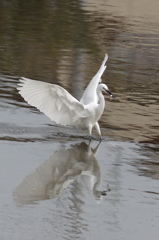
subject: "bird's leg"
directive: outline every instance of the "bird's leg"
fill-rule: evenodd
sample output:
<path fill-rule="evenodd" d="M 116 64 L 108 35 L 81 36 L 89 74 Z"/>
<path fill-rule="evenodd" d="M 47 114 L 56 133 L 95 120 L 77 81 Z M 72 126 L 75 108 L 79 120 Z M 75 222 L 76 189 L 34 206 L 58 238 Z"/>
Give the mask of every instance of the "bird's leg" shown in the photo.
<path fill-rule="evenodd" d="M 101 133 L 100 128 L 98 122 L 96 122 L 95 125 L 94 125 L 99 135 L 100 137 L 101 135 Z"/>
<path fill-rule="evenodd" d="M 102 139 L 100 128 L 98 122 L 96 122 L 95 125 L 94 125 L 99 135 L 99 140 L 101 143 Z"/>
<path fill-rule="evenodd" d="M 89 145 L 92 139 L 92 134 L 91 136 L 92 132 L 92 127 L 94 126 L 90 125 L 88 126 L 89 138 Z"/>
<path fill-rule="evenodd" d="M 90 134 L 89 136 L 89 145 L 90 145 L 92 140 L 92 136 Z"/>

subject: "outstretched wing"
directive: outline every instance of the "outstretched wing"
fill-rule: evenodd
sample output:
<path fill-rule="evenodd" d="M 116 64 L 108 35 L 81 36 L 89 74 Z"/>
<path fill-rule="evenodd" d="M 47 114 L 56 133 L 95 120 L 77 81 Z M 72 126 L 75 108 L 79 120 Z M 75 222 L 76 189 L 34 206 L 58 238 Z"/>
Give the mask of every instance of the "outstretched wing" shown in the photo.
<path fill-rule="evenodd" d="M 53 121 L 57 123 L 65 126 L 68 125 L 76 126 L 77 121 L 81 118 L 86 117 L 87 113 L 87 112 L 82 104 L 65 90 L 65 89 L 57 85 L 52 84 L 44 82 L 33 80 L 27 78 L 21 77 L 19 85 L 18 83 L 18 88 L 17 88 L 21 96 L 31 105 L 35 107 L 45 114 L 47 116 Z"/>
<path fill-rule="evenodd" d="M 82 97 L 80 101 L 83 104 L 88 104 L 94 101 L 98 102 L 97 101 L 97 97 L 96 90 L 98 85 L 101 81 L 101 77 L 107 66 L 105 65 L 108 59 L 108 55 L 106 54 L 105 53 L 105 57 L 100 68 L 96 74 L 92 79 L 85 90 Z"/>

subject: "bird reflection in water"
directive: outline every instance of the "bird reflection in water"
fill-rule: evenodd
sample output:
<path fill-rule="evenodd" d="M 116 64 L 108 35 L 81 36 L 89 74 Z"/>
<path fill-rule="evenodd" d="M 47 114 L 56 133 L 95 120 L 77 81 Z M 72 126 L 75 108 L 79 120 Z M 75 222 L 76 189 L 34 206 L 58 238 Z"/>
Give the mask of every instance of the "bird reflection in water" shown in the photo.
<path fill-rule="evenodd" d="M 80 143 L 76 144 L 67 149 L 63 148 L 57 151 L 47 160 L 32 173 L 26 177 L 19 186 L 17 186 L 14 192 L 14 198 L 17 203 L 24 204 L 30 204 L 41 200 L 52 199 L 59 195 L 68 185 L 76 180 L 77 184 L 82 182 L 88 191 L 92 193 L 95 199 L 99 201 L 106 193 L 109 190 L 103 191 L 98 190 L 101 182 L 101 175 L 100 168 L 96 159 L 96 156 L 100 145 L 100 141 L 94 149 L 89 145 L 84 142 Z"/>

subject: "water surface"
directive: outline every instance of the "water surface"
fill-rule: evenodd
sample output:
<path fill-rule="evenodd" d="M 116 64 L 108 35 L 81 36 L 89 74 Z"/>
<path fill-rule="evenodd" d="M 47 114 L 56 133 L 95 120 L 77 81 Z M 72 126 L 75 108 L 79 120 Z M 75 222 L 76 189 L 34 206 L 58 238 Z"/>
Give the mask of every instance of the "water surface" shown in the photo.
<path fill-rule="evenodd" d="M 158 10 L 159 4 L 157 0 L 123 1 L 112 0 L 86 1 L 68 0 L 57 1 L 47 0 L 21 2 L 17 0 L 10 1 L 2 0 L 0 4 L 0 146 L 0 189 L 1 193 L 0 208 L 0 238 L 13 240 L 52 239 L 94 239 L 105 240 L 106 238 L 114 240 L 149 239 L 157 240 L 159 236 L 159 172 L 158 147 L 159 139 L 158 116 L 159 90 L 158 86 L 159 76 L 159 49 L 158 45 L 159 37 L 159 19 Z M 85 137 L 86 133 L 70 128 L 64 128 L 57 126 L 35 108 L 28 106 L 17 92 L 16 87 L 20 76 L 27 77 L 61 85 L 79 99 L 83 91 L 100 66 L 106 52 L 109 56 L 107 69 L 103 76 L 103 80 L 116 96 L 115 101 L 106 96 L 106 109 L 100 121 L 103 139 L 100 145 L 97 141 L 92 141 L 90 145 Z"/>

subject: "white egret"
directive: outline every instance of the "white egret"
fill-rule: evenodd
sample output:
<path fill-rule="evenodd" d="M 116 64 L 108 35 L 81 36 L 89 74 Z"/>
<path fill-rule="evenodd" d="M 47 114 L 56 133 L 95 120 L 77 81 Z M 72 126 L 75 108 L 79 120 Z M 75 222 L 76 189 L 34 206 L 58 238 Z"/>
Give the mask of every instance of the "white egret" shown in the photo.
<path fill-rule="evenodd" d="M 104 110 L 105 104 L 105 100 L 102 91 L 105 91 L 111 95 L 109 96 L 113 96 L 106 85 L 101 83 L 101 77 L 103 73 L 106 68 L 106 62 L 109 56 L 106 54 L 101 66 L 97 73 L 93 78 L 86 88 L 80 101 L 79 101 L 70 94 L 63 88 L 57 85 L 30 79 L 22 77 L 19 84 L 17 89 L 22 97 L 31 105 L 37 108 L 57 124 L 65 126 L 73 126 L 82 129 L 86 129 L 91 137 L 92 129 L 95 125 L 95 127 L 100 137 L 101 137 L 101 133 L 100 128 L 98 122 Z"/>

